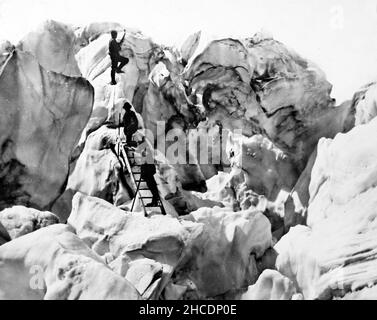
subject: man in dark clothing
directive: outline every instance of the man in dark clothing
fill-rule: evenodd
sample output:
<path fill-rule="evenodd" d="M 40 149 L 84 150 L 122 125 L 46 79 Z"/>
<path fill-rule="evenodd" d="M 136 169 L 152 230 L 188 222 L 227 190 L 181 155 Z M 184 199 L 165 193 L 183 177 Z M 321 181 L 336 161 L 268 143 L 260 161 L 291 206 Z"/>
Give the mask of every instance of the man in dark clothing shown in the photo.
<path fill-rule="evenodd" d="M 157 207 L 158 205 L 159 193 L 158 189 L 157 184 L 154 178 L 154 174 L 156 173 L 156 169 L 154 164 L 145 163 L 141 165 L 141 177 L 146 183 L 148 187 L 152 194 L 152 202 L 146 205 L 146 207 Z"/>
<path fill-rule="evenodd" d="M 122 69 L 129 61 L 129 59 L 120 55 L 121 47 L 121 45 L 125 38 L 126 32 L 124 29 L 124 34 L 120 42 L 118 43 L 116 39 L 117 37 L 117 31 L 113 30 L 112 32 L 111 30 L 111 36 L 112 38 L 109 43 L 109 53 L 111 60 L 111 85 L 115 85 L 116 84 L 115 77 L 115 73 L 123 73 Z"/>
<path fill-rule="evenodd" d="M 126 137 L 127 141 L 126 141 L 128 146 L 132 146 L 132 137 L 134 133 L 138 130 L 139 123 L 136 115 L 134 111 L 131 110 L 132 106 L 131 107 L 130 103 L 126 102 L 123 107 L 125 111 L 123 118 L 124 133 Z"/>
<path fill-rule="evenodd" d="M 140 151 L 139 149 L 138 153 L 142 156 L 137 162 L 140 167 L 140 178 L 145 181 L 149 190 L 152 194 L 152 201 L 144 206 L 148 207 L 159 207 L 159 192 L 157 184 L 154 178 L 156 171 L 154 156 L 154 151 L 152 146 L 149 142 L 144 136 L 143 141 L 139 146 Z M 161 213 L 166 214 L 164 210 L 163 206 L 161 206 Z"/>

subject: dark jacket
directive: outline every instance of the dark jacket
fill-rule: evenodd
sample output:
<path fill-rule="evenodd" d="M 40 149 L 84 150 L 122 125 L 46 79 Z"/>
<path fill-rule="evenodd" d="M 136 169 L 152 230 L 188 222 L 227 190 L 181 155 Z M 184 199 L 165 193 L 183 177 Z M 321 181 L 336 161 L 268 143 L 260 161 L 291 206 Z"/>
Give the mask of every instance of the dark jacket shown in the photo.
<path fill-rule="evenodd" d="M 121 45 L 123 42 L 125 37 L 125 33 L 123 36 L 123 37 L 119 43 L 115 40 L 117 39 L 111 39 L 109 42 L 109 54 L 111 58 L 115 58 L 119 57 L 120 54 L 119 53 L 121 50 Z"/>
<path fill-rule="evenodd" d="M 124 131 L 125 135 L 131 135 L 135 133 L 138 129 L 138 120 L 136 114 L 131 109 L 124 114 L 123 121 Z"/>

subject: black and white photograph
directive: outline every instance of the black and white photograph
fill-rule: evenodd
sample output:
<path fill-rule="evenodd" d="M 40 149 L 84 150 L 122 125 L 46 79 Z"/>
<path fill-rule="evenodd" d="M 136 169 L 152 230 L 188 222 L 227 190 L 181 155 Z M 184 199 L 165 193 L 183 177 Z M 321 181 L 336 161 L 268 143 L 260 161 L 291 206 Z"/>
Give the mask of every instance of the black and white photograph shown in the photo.
<path fill-rule="evenodd" d="M 377 300 L 377 0 L 107 0 L 0 0 L 0 300 L 139 300 L 133 316 L 126 319 L 189 318 L 195 314 L 215 319 L 217 315 L 239 320 L 240 310 L 237 304 L 265 300 Z"/>

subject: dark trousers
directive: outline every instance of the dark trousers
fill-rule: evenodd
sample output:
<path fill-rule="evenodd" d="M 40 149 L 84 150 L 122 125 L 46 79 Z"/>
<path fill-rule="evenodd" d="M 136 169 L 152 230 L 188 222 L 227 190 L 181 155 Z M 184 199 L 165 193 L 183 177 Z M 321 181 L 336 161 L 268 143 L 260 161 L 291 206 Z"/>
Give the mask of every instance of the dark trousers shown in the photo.
<path fill-rule="evenodd" d="M 146 163 L 141 165 L 141 178 L 145 180 L 147 186 L 151 192 L 153 197 L 152 202 L 156 204 L 159 198 L 159 193 L 158 189 L 157 184 L 154 178 L 154 174 L 156 173 L 155 166 L 154 164 L 150 164 Z"/>
<path fill-rule="evenodd" d="M 132 140 L 133 134 L 127 134 L 126 137 L 126 143 L 129 144 L 130 144 Z"/>
<path fill-rule="evenodd" d="M 144 179 L 153 196 L 152 203 L 156 204 L 158 201 L 159 197 L 159 193 L 157 185 L 155 180 L 153 176 L 151 176 L 144 178 Z"/>
<path fill-rule="evenodd" d="M 111 79 L 112 83 L 115 83 L 115 75 L 116 71 L 120 70 L 128 63 L 129 59 L 122 56 L 118 56 L 116 57 L 111 57 Z"/>

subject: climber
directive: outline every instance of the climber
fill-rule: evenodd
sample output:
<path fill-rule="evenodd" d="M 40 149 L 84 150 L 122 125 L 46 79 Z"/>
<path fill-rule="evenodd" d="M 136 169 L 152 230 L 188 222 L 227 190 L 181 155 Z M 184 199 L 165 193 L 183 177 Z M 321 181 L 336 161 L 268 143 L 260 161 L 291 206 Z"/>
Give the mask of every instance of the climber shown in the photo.
<path fill-rule="evenodd" d="M 146 183 L 149 190 L 151 191 L 152 195 L 152 202 L 148 204 L 146 204 L 146 207 L 158 207 L 159 193 L 158 189 L 157 184 L 154 178 L 154 174 L 156 173 L 156 169 L 154 164 L 150 164 L 146 162 L 146 163 L 142 164 L 141 167 L 141 177 Z"/>
<path fill-rule="evenodd" d="M 154 162 L 153 151 L 152 147 L 148 141 L 143 136 L 143 144 L 145 148 L 142 153 L 143 159 L 140 168 L 141 179 L 145 181 L 149 190 L 151 191 L 152 195 L 152 199 L 151 203 L 145 205 L 145 207 L 159 207 L 158 199 L 159 201 L 159 193 L 158 189 L 157 184 L 154 178 L 154 174 L 156 173 L 155 163 Z M 163 210 L 161 214 L 166 214 Z"/>
<path fill-rule="evenodd" d="M 126 32 L 126 30 L 124 30 L 124 34 L 120 42 L 118 43 L 116 39 L 117 37 L 117 31 L 113 30 L 112 32 L 111 30 L 111 36 L 112 38 L 109 42 L 109 53 L 111 60 L 111 85 L 116 85 L 115 77 L 115 73 L 125 73 L 121 70 L 129 61 L 129 59 L 120 55 L 121 48 L 121 44 L 122 44 L 125 38 Z"/>
<path fill-rule="evenodd" d="M 124 135 L 126 136 L 126 140 L 127 146 L 132 147 L 133 145 L 132 137 L 134 133 L 138 130 L 139 123 L 136 115 L 134 111 L 131 110 L 132 107 L 130 103 L 126 102 L 125 103 L 123 107 L 125 111 L 125 115 L 124 113 L 123 119 Z"/>

